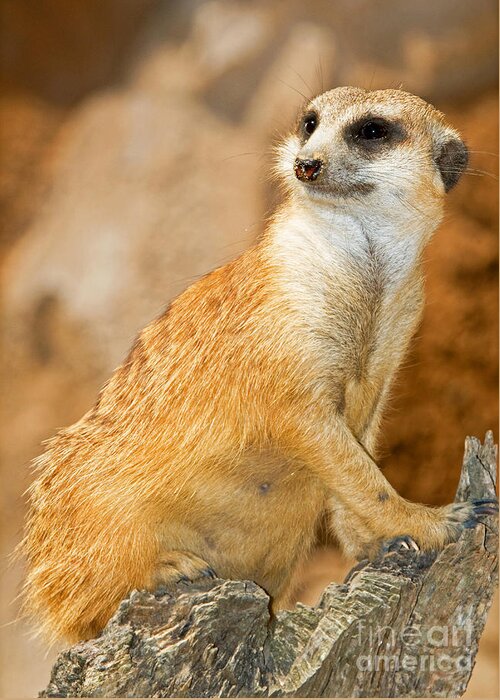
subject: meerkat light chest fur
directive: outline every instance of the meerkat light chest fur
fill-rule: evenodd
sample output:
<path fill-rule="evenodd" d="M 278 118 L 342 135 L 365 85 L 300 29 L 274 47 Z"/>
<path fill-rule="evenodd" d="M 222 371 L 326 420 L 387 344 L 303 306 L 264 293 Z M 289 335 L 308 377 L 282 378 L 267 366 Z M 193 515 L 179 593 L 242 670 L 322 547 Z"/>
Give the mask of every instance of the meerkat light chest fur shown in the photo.
<path fill-rule="evenodd" d="M 392 380 L 419 321 L 423 301 L 421 263 L 422 251 L 440 221 L 444 195 L 458 180 L 467 163 L 467 148 L 437 110 L 408 93 L 340 88 L 319 96 L 308 105 L 293 132 L 277 150 L 276 173 L 286 192 L 285 201 L 254 248 L 195 283 L 171 304 L 166 313 L 142 331 L 124 364 L 116 370 L 93 408 L 79 422 L 55 435 L 39 460 L 23 547 L 27 557 L 26 607 L 52 637 L 88 638 L 101 630 L 123 597 L 133 588 L 150 588 L 207 575 L 254 580 L 269 592 L 275 608 L 287 604 L 292 575 L 314 544 L 318 523 L 326 517 L 345 551 L 359 557 L 375 554 L 386 539 L 410 536 L 423 549 L 444 546 L 495 504 L 467 503 L 434 508 L 407 502 L 391 487 L 374 462 L 379 421 Z"/>

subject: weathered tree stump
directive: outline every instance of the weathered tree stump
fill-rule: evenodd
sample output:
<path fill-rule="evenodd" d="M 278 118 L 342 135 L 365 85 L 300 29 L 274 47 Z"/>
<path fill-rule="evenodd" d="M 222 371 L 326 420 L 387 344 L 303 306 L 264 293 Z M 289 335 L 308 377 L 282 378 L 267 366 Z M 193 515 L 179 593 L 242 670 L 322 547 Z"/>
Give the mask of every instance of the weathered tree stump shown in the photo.
<path fill-rule="evenodd" d="M 203 697 L 207 696 L 338 697 L 457 697 L 465 691 L 473 667 L 480 638 L 497 581 L 498 530 L 496 517 L 486 516 L 483 523 L 464 532 L 459 541 L 438 553 L 398 552 L 351 573 L 346 583 L 328 585 L 318 605 L 313 608 L 298 604 L 293 611 L 283 611 L 271 620 L 268 595 L 253 582 L 213 580 L 179 585 L 174 594 L 155 595 L 135 590 L 122 604 L 99 638 L 76 645 L 61 654 L 53 668 L 50 682 L 42 697 Z M 476 438 L 467 438 L 457 500 L 495 497 L 496 451 L 491 433 L 487 434 L 484 446 Z"/>

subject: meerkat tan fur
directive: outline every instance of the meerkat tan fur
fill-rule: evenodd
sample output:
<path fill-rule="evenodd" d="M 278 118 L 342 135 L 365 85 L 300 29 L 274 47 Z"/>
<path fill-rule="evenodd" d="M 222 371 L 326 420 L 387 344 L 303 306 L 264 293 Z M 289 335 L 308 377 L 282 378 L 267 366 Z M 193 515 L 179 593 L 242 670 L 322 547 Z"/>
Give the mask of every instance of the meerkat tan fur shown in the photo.
<path fill-rule="evenodd" d="M 337 88 L 318 97 L 307 106 L 294 131 L 277 150 L 276 174 L 286 189 L 286 199 L 258 243 L 239 258 L 205 276 L 174 300 L 166 312 L 141 332 L 127 358 L 107 383 L 94 406 L 79 422 L 55 435 L 37 464 L 38 473 L 31 490 L 31 507 L 23 546 L 29 566 L 25 592 L 27 609 L 50 636 L 78 640 L 98 634 L 130 589 L 155 587 L 207 575 L 256 581 L 271 595 L 275 609 L 286 604 L 292 574 L 313 546 L 318 522 L 326 516 L 346 553 L 360 557 L 373 555 L 384 540 L 409 534 L 421 549 L 438 548 L 457 538 L 462 528 L 487 510 L 487 504 L 469 503 L 433 508 L 405 501 L 388 483 L 374 461 L 379 422 L 392 380 L 420 319 L 423 301 L 421 260 L 423 250 L 441 219 L 445 192 L 456 183 L 467 162 L 467 150 L 456 131 L 447 125 L 442 114 L 419 98 L 403 92 Z"/>

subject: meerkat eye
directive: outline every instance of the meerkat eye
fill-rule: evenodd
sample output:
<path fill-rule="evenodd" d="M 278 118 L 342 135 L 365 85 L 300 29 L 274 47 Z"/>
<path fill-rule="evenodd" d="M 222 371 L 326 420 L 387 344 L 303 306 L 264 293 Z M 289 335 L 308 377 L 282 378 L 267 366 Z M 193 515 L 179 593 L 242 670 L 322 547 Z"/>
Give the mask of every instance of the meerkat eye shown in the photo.
<path fill-rule="evenodd" d="M 309 136 L 316 130 L 318 123 L 318 117 L 316 113 L 312 112 L 306 114 L 303 120 L 302 124 L 302 128 L 306 135 Z"/>
<path fill-rule="evenodd" d="M 382 122 L 378 121 L 370 120 L 361 125 L 358 132 L 357 131 L 356 137 L 361 139 L 368 140 L 377 140 L 382 139 L 387 137 L 389 130 L 386 124 Z"/>

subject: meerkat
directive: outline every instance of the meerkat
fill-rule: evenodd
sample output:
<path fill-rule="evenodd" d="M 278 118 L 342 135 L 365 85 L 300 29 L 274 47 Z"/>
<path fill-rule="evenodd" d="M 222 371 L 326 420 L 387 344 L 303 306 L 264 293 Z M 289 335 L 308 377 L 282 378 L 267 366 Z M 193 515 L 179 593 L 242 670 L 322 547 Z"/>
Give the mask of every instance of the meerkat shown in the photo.
<path fill-rule="evenodd" d="M 331 90 L 310 101 L 293 131 L 276 150 L 276 173 L 287 195 L 257 244 L 235 260 L 199 280 L 173 301 L 166 312 L 141 332 L 129 354 L 101 392 L 94 407 L 80 421 L 53 437 L 38 462 L 23 546 L 29 567 L 25 588 L 26 608 L 49 635 L 73 641 L 90 638 L 100 632 L 129 590 L 150 589 L 204 576 L 253 580 L 269 593 L 275 609 L 286 605 L 292 575 L 314 545 L 318 524 L 325 516 L 346 554 L 360 558 L 374 556 L 384 544 L 440 549 L 497 507 L 494 503 L 478 501 L 433 508 L 404 500 L 390 485 L 374 461 L 380 421 L 392 381 L 419 322 L 423 304 L 422 252 L 442 218 L 444 195 L 457 183 L 468 162 L 468 148 L 440 112 L 416 96 L 397 90 L 372 91 L 348 87 Z"/>

